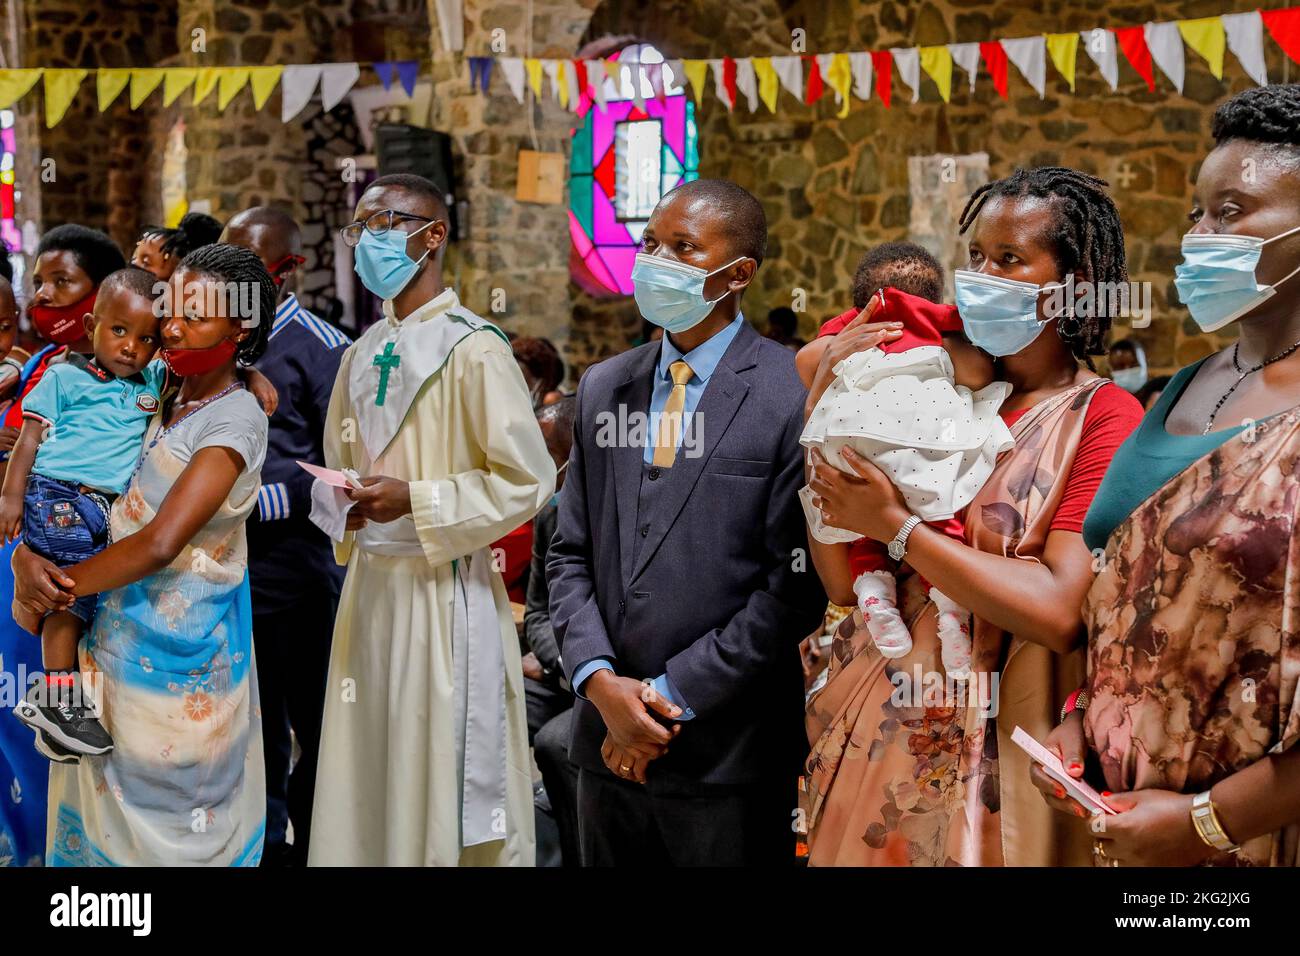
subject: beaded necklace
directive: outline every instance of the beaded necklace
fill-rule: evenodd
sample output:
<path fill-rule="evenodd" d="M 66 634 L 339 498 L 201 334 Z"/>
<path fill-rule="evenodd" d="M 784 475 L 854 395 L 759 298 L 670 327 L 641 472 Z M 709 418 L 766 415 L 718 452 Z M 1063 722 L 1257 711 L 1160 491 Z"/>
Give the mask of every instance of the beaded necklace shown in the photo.
<path fill-rule="evenodd" d="M 1239 377 L 1236 381 L 1218 401 L 1211 413 L 1202 434 L 1207 435 L 1211 430 L 1218 412 L 1227 400 L 1244 380 L 1251 374 L 1288 356 L 1300 348 L 1300 341 L 1296 342 L 1278 354 L 1259 363 L 1248 369 L 1243 370 L 1238 362 L 1239 341 L 1233 345 L 1232 364 Z"/>

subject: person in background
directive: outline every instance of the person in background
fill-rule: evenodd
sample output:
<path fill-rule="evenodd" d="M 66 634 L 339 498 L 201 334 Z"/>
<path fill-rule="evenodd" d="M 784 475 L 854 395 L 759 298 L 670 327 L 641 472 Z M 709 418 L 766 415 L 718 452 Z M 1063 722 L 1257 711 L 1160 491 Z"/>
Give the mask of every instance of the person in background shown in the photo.
<path fill-rule="evenodd" d="M 523 336 L 513 339 L 511 343 L 512 349 L 526 381 L 536 409 L 560 400 L 563 396 L 560 386 L 566 375 L 565 365 L 555 345 L 545 338 Z"/>
<path fill-rule="evenodd" d="M 798 316 L 791 308 L 782 306 L 769 311 L 767 318 L 767 329 L 764 333 L 765 337 L 796 352 L 806 344 L 804 340 L 797 336 Z"/>
<path fill-rule="evenodd" d="M 1149 411 L 1159 400 L 1163 391 L 1172 379 L 1172 376 L 1165 375 L 1151 378 L 1142 386 L 1134 396 L 1143 407 L 1144 411 Z"/>
<path fill-rule="evenodd" d="M 1118 340 L 1111 344 L 1108 351 L 1108 362 L 1112 380 L 1123 389 L 1136 396 L 1148 380 L 1148 367 L 1144 349 L 1139 342 L 1126 338 Z"/>
<path fill-rule="evenodd" d="M 524 623 L 525 651 L 523 659 L 524 684 L 530 739 L 542 778 L 550 813 L 558 829 L 561 860 L 566 867 L 579 865 L 577 818 L 577 768 L 568 758 L 574 696 L 564 676 L 562 663 L 549 613 L 549 592 L 545 567 L 550 544 L 556 528 L 558 500 L 572 446 L 577 398 L 565 397 L 555 404 L 544 406 L 537 418 L 557 470 L 556 493 L 536 517 Z M 539 865 L 543 865 L 543 842 L 539 829 Z"/>
<path fill-rule="evenodd" d="M 150 272 L 160 279 L 169 279 L 182 259 L 192 250 L 218 241 L 222 233 L 222 224 L 211 216 L 200 213 L 187 213 L 175 228 L 148 226 L 143 230 L 134 250 L 130 264 Z"/>
<path fill-rule="evenodd" d="M 322 718 L 334 618 L 343 577 L 326 535 L 310 522 L 312 477 L 295 463 L 300 460 L 323 466 L 323 427 L 340 361 L 351 339 L 301 306 L 292 289 L 294 275 L 304 261 L 299 226 L 286 212 L 261 205 L 235 214 L 222 233 L 221 241 L 252 250 L 262 262 L 276 287 L 277 306 L 266 350 L 256 366 L 278 390 L 282 400 L 269 423 L 268 446 L 256 508 L 248 521 L 249 565 L 266 775 L 267 829 L 263 865 L 306 865 Z M 292 737 L 297 739 L 301 756 L 292 762 Z M 293 826 L 293 843 L 287 843 L 287 824 Z"/>
<path fill-rule="evenodd" d="M 18 308 L 10 279 L 0 274 L 0 402 L 4 403 L 0 408 L 7 407 L 8 400 L 16 391 L 23 367 L 31 356 L 26 350 L 16 345 L 18 326 Z M 0 257 L 7 264 L 7 257 Z"/>

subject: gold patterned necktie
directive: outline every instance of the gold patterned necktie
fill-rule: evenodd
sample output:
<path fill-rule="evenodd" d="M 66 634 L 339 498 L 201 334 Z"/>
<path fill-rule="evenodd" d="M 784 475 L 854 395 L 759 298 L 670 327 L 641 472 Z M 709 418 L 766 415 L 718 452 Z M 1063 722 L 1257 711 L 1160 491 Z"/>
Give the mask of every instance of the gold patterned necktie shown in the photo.
<path fill-rule="evenodd" d="M 664 408 L 660 416 L 652 465 L 668 469 L 673 466 L 681 433 L 686 394 L 686 385 L 694 373 L 690 366 L 683 360 L 677 360 L 670 365 L 669 370 L 674 383 Z"/>

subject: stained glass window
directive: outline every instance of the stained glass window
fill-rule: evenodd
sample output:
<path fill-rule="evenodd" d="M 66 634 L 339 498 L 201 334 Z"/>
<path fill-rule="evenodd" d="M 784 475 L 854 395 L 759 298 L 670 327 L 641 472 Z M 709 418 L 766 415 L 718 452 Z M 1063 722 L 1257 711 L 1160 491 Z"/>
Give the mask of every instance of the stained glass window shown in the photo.
<path fill-rule="evenodd" d="M 605 297 L 632 294 L 631 274 L 638 243 L 651 211 L 662 195 L 682 182 L 698 178 L 699 148 L 693 104 L 668 65 L 662 67 L 664 97 L 658 99 L 644 70 L 641 79 L 644 108 L 638 108 L 633 98 L 631 69 L 624 67 L 617 83 L 610 77 L 605 80 L 606 109 L 590 103 L 573 135 L 570 174 L 571 273 L 574 280 L 591 294 Z M 613 58 L 637 59 L 644 64 L 664 62 L 661 54 L 649 45 L 632 45 Z"/>
<path fill-rule="evenodd" d="M 14 123 L 15 115 L 11 110 L 0 110 L 0 238 L 3 242 L 5 254 L 20 252 L 22 247 L 21 234 L 15 223 L 15 159 L 16 147 Z"/>

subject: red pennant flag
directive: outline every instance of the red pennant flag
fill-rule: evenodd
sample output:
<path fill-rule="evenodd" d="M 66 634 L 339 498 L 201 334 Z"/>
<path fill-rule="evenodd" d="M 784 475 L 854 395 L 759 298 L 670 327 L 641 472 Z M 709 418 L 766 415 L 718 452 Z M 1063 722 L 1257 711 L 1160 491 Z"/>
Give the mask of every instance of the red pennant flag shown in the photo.
<path fill-rule="evenodd" d="M 893 58 L 891 52 L 887 51 L 871 51 L 876 89 L 886 109 L 890 107 Z"/>
<path fill-rule="evenodd" d="M 815 57 L 805 56 L 811 65 L 805 92 L 805 102 L 810 105 L 820 98 L 824 91 L 824 84 L 819 65 Z"/>
<path fill-rule="evenodd" d="M 736 65 L 734 59 L 729 57 L 724 57 L 723 62 L 723 82 L 729 98 L 729 109 L 733 108 L 736 101 L 737 94 L 736 77 Z"/>
<path fill-rule="evenodd" d="M 1269 11 L 1260 10 L 1261 17 L 1271 36 L 1292 60 L 1300 63 L 1300 7 Z"/>
<path fill-rule="evenodd" d="M 1155 86 L 1152 57 L 1146 42 L 1143 26 L 1114 29 L 1118 45 L 1131 65 L 1145 80 L 1150 91 L 1154 92 Z"/>
<path fill-rule="evenodd" d="M 982 59 L 990 73 L 996 90 L 1003 99 L 1008 99 L 1008 58 L 1004 48 L 996 41 L 979 43 L 979 47 Z"/>

